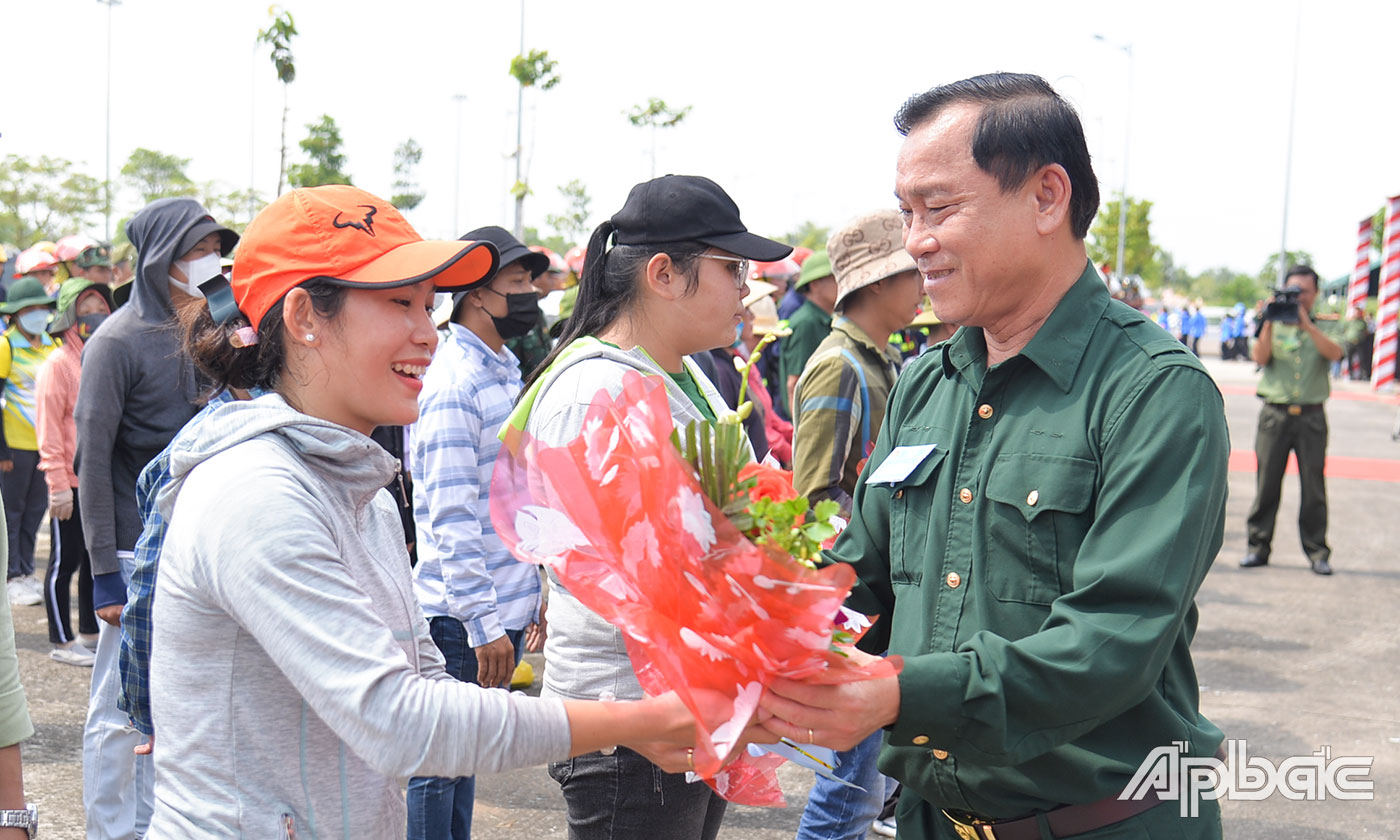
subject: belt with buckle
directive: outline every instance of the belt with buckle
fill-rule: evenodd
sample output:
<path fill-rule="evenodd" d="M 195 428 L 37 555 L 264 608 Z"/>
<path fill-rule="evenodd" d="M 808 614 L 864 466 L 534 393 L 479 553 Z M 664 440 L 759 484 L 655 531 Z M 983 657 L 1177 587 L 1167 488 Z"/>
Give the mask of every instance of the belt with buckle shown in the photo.
<path fill-rule="evenodd" d="M 1143 798 L 1135 800 L 1121 800 L 1115 795 L 1092 803 L 1064 806 L 1048 812 L 1044 816 L 1054 837 L 1070 837 L 1120 822 L 1157 806 L 1160 802 L 1155 792 L 1149 789 Z M 959 812 L 956 816 L 945 809 L 942 813 L 953 825 L 960 840 L 1038 840 L 1042 837 L 1036 816 L 1004 820 L 987 820 Z"/>
<path fill-rule="evenodd" d="M 1291 416 L 1299 416 L 1305 413 L 1310 413 L 1321 411 L 1323 407 L 1321 404 L 1291 404 L 1269 403 L 1267 404 L 1278 410 L 1284 411 Z"/>

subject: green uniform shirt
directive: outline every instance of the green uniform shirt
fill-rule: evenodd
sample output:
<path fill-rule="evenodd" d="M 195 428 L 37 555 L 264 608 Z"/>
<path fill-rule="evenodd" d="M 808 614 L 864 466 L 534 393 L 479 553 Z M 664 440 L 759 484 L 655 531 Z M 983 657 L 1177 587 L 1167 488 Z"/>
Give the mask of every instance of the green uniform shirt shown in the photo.
<path fill-rule="evenodd" d="M 1189 648 L 1198 621 L 1194 597 L 1222 542 L 1229 443 L 1221 395 L 1197 358 L 1148 319 L 1110 296 L 1090 264 L 1021 354 L 988 369 L 983 333 L 967 328 L 905 368 L 856 493 L 854 517 L 827 558 L 854 563 L 860 580 L 848 604 L 881 618 L 861 643 L 867 650 L 903 655 L 900 716 L 887 735 L 878 766 L 934 806 L 1003 819 L 1120 793 L 1151 750 L 1185 740 L 1189 756 L 1212 756 L 1223 737 L 1198 711 L 1198 687 Z M 897 447 L 937 446 L 905 476 L 888 484 L 868 481 Z"/>
<path fill-rule="evenodd" d="M 861 465 L 882 425 L 888 396 L 895 383 L 901 356 L 894 346 L 879 347 L 858 326 L 841 316 L 806 364 L 795 391 L 793 468 L 795 490 L 815 502 L 825 499 L 835 500 L 842 506 L 843 516 L 848 516 Z"/>
<path fill-rule="evenodd" d="M 1263 368 L 1257 391 L 1258 396 L 1268 403 L 1310 405 L 1326 402 L 1330 394 L 1330 362 L 1322 356 L 1312 338 L 1299 326 L 1274 323 L 1272 327 L 1271 359 Z M 1341 343 L 1335 321 L 1314 321 L 1315 326 L 1335 341 Z"/>
<path fill-rule="evenodd" d="M 792 409 L 787 404 L 788 376 L 800 377 L 808 360 L 831 331 L 833 317 L 811 301 L 804 299 L 802 304 L 787 321 L 792 334 L 782 339 L 779 361 L 779 387 L 781 403 L 787 415 L 792 417 Z"/>
<path fill-rule="evenodd" d="M 554 345 L 547 332 L 543 312 L 533 328 L 524 335 L 505 340 L 505 344 L 517 358 L 523 379 L 528 378 L 531 374 L 548 355 Z"/>

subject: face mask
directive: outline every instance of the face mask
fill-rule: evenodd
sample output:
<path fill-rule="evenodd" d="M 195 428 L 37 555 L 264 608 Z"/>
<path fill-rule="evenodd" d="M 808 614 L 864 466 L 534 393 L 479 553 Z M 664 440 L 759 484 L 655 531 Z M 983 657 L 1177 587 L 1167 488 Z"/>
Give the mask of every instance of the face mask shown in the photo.
<path fill-rule="evenodd" d="M 44 332 L 50 318 L 50 312 L 43 309 L 37 309 L 20 314 L 17 319 L 20 326 L 26 333 L 36 336 Z"/>
<path fill-rule="evenodd" d="M 541 312 L 537 304 L 538 297 L 537 293 L 517 293 L 500 295 L 507 301 L 507 313 L 504 317 L 490 316 L 497 333 L 504 339 L 519 337 L 529 332 L 539 320 Z M 488 287 L 488 291 L 498 294 L 495 290 Z"/>
<path fill-rule="evenodd" d="M 179 281 L 172 275 L 169 282 L 186 293 L 202 299 L 203 295 L 199 289 L 199 285 L 222 273 L 221 266 L 221 255 L 216 252 L 205 255 L 194 260 L 187 261 L 181 260 L 174 263 L 185 275 L 187 280 L 183 282 Z"/>
<path fill-rule="evenodd" d="M 77 319 L 77 333 L 80 338 L 85 341 L 95 332 L 97 328 L 108 316 L 106 313 L 96 313 L 82 316 Z"/>

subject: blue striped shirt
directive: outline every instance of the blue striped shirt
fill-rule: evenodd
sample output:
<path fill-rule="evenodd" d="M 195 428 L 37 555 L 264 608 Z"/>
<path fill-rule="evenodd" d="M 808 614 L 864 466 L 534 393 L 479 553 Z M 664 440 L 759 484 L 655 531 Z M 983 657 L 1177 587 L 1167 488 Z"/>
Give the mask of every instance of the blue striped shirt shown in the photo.
<path fill-rule="evenodd" d="M 517 361 L 508 348 L 496 353 L 469 329 L 453 323 L 448 337 L 439 348 L 425 376 L 419 399 L 420 416 L 410 435 L 414 480 L 413 499 L 419 561 L 415 569 L 415 590 L 426 616 L 449 616 L 464 622 L 470 645 L 479 647 L 513 630 L 521 630 L 538 617 L 542 585 L 537 567 L 514 560 L 495 532 L 490 520 L 488 492 L 500 444 L 497 435 L 523 386 Z"/>

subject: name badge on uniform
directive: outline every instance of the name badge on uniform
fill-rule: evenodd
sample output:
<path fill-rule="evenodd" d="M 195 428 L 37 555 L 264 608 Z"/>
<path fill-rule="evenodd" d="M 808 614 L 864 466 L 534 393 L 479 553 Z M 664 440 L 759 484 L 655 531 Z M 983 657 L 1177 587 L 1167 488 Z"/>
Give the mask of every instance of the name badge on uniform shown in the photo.
<path fill-rule="evenodd" d="M 866 484 L 897 484 L 905 479 L 936 450 L 938 444 L 922 444 L 924 445 L 897 446 L 866 479 Z"/>

